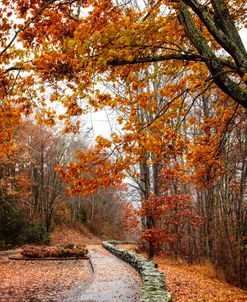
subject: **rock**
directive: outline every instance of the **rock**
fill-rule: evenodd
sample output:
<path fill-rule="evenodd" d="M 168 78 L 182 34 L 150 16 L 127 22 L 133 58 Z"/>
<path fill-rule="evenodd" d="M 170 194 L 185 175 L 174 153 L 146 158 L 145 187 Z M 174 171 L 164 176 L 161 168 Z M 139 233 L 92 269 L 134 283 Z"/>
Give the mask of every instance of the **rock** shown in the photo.
<path fill-rule="evenodd" d="M 128 263 L 133 267 L 140 273 L 143 283 L 143 287 L 141 292 L 141 296 L 139 302 L 171 302 L 172 300 L 171 293 L 165 289 L 165 278 L 164 274 L 159 272 L 156 267 L 158 267 L 156 263 L 152 261 L 146 260 L 143 256 L 135 254 L 126 250 L 116 248 L 116 245 L 121 244 L 130 244 L 130 242 L 124 242 L 112 241 L 110 242 L 102 242 L 103 247 L 115 255 Z"/>

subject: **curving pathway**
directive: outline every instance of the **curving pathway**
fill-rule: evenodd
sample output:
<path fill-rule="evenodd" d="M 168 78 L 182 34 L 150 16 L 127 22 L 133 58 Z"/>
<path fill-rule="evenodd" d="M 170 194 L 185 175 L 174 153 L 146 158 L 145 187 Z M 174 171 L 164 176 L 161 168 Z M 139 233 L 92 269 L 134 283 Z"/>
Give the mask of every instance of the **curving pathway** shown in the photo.
<path fill-rule="evenodd" d="M 74 289 L 74 292 L 71 292 L 70 298 L 62 301 L 63 302 L 135 302 L 139 300 L 139 295 L 141 288 L 141 280 L 138 273 L 129 265 L 113 255 L 100 246 L 89 247 L 89 253 L 93 268 L 92 283 L 82 292 L 78 290 Z"/>

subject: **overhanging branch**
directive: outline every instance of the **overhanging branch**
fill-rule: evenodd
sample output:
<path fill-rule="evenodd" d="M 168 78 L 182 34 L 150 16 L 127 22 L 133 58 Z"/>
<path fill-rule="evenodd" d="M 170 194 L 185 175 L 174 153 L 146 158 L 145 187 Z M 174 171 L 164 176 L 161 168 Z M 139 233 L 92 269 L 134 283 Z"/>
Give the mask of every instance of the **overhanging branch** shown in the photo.
<path fill-rule="evenodd" d="M 189 61 L 196 62 L 204 62 L 204 63 L 212 59 L 210 59 L 210 58 L 195 54 L 169 54 L 165 55 L 153 56 L 147 57 L 143 57 L 135 58 L 132 60 L 123 60 L 119 59 L 112 60 L 107 62 L 108 65 L 115 66 L 120 66 L 128 64 L 132 64 L 149 63 L 166 61 L 171 60 Z M 220 60 L 222 66 L 228 67 L 233 71 L 237 71 L 237 68 L 235 64 L 229 61 L 225 60 Z"/>
<path fill-rule="evenodd" d="M 5 74 L 11 71 L 19 71 L 24 70 L 24 66 L 13 66 L 4 70 L 3 74 Z"/>

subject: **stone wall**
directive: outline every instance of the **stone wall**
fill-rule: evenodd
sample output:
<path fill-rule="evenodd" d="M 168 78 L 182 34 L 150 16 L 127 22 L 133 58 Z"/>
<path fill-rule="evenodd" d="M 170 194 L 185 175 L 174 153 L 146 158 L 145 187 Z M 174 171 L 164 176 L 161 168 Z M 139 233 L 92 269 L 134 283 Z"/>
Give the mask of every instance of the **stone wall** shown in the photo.
<path fill-rule="evenodd" d="M 171 293 L 165 290 L 165 278 L 164 273 L 158 272 L 157 265 L 152 261 L 147 260 L 142 256 L 123 249 L 117 247 L 118 244 L 128 244 L 133 242 L 125 242 L 112 241 L 108 242 L 102 242 L 103 247 L 124 261 L 128 263 L 138 271 L 141 277 L 143 284 L 140 296 L 139 302 L 172 302 Z"/>

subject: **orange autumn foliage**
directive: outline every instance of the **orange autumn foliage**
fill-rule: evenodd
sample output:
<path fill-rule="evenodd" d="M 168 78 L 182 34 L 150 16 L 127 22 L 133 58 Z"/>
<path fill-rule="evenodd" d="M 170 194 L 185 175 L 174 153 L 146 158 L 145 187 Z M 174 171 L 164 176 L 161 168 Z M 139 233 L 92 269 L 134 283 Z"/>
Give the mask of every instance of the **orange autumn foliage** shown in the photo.
<path fill-rule="evenodd" d="M 107 153 L 100 153 L 95 149 L 90 149 L 84 152 L 77 152 L 76 156 L 77 160 L 76 162 L 72 162 L 64 169 L 60 167 L 57 167 L 56 170 L 60 174 L 64 181 L 68 186 L 67 191 L 69 195 L 74 195 L 81 194 L 85 196 L 89 194 L 96 193 L 99 188 L 104 188 L 119 185 L 124 176 L 121 162 L 111 162 L 108 158 Z"/>
<path fill-rule="evenodd" d="M 67 110 L 63 118 L 69 121 L 71 116 L 81 114 L 88 107 L 80 104 L 80 99 L 98 108 L 108 105 L 113 108 L 119 100 L 107 94 L 97 93 L 95 87 L 95 81 L 100 80 L 115 82 L 128 77 L 129 85 L 135 92 L 142 85 L 129 71 L 147 70 L 150 63 L 160 62 L 161 71 L 172 77 L 179 71 L 184 71 L 176 81 L 160 89 L 160 94 L 172 99 L 180 89 L 191 92 L 202 91 L 213 83 L 237 102 L 245 106 L 246 88 L 246 54 L 237 30 L 244 28 L 246 8 L 243 1 L 212 1 L 207 8 L 192 1 L 181 1 L 179 5 L 176 1 L 161 0 L 155 4 L 151 1 L 137 8 L 132 3 L 121 6 L 107 0 L 97 1 L 60 1 L 50 0 L 46 2 L 40 0 L 26 1 L 12 1 L 4 0 L 0 9 L 1 22 L 0 26 L 1 42 L 0 61 L 1 79 L 4 79 L 4 91 L 13 103 L 19 102 L 22 112 L 29 113 L 38 108 L 45 112 L 43 121 L 52 124 L 52 115 L 46 111 L 46 100 L 61 102 Z M 137 100 L 143 108 L 149 108 L 150 91 L 145 91 Z M 216 22 L 223 12 L 228 22 Z M 228 52 L 229 57 L 217 54 Z M 212 78 L 208 77 L 208 71 L 212 73 Z"/>
<path fill-rule="evenodd" d="M 12 108 L 6 104 L 7 105 L 0 106 L 0 158 L 3 158 L 16 151 L 16 147 L 14 139 L 14 135 L 17 128 L 20 123 L 20 116 L 19 112 L 15 109 Z"/>
<path fill-rule="evenodd" d="M 202 219 L 196 213 L 193 208 L 190 194 L 183 192 L 183 181 L 181 185 L 178 181 L 181 177 L 181 173 L 179 170 L 179 165 L 177 164 L 175 169 L 164 167 L 159 176 L 159 195 L 151 194 L 148 199 L 143 201 L 141 209 L 137 213 L 143 217 L 152 217 L 155 221 L 155 226 L 152 228 L 143 229 L 143 238 L 153 243 L 153 246 L 160 247 L 164 244 L 176 249 L 178 244 L 181 240 L 186 238 L 187 229 L 199 227 Z M 174 185 L 176 190 L 171 189 Z"/>
<path fill-rule="evenodd" d="M 14 153 L 16 144 L 13 138 L 14 131 L 22 117 L 28 115 L 51 128 L 59 119 L 63 126 L 63 133 L 77 133 L 81 130 L 78 118 L 92 108 L 96 111 L 106 108 L 117 111 L 119 115 L 117 120 L 122 131 L 115 131 L 108 140 L 99 136 L 93 149 L 78 154 L 78 159 L 66 167 L 57 169 L 69 187 L 69 194 L 94 194 L 98 188 L 118 184 L 127 175 L 135 180 L 146 201 L 152 191 L 159 191 L 154 182 L 163 166 L 168 165 L 173 168 L 169 172 L 180 185 L 188 186 L 206 221 L 201 231 L 205 237 L 204 242 L 195 242 L 195 247 L 200 246 L 207 257 L 215 257 L 219 261 L 225 250 L 230 251 L 233 270 L 237 280 L 245 280 L 246 256 L 243 251 L 244 241 L 245 185 L 245 138 L 241 126 L 245 127 L 242 107 L 247 108 L 246 76 L 247 72 L 247 54 L 238 32 L 246 26 L 246 9 L 245 0 L 210 0 L 205 6 L 205 1 L 174 0 L 148 1 L 139 7 L 136 1 L 121 4 L 108 0 L 87 1 L 37 0 L 2 0 L 0 10 L 0 107 L 1 155 Z M 156 202 L 150 200 L 150 207 L 154 205 L 163 211 L 162 202 L 174 213 L 176 201 L 182 208 L 190 203 L 182 190 L 178 193 L 170 192 L 170 198 L 158 195 Z M 178 162 L 184 173 L 181 179 L 173 174 L 176 169 L 174 162 Z M 169 220 L 169 224 L 173 224 L 181 220 L 179 216 Z M 221 226 L 222 235 L 216 232 L 216 224 Z M 103 84 L 108 90 L 102 89 Z M 227 238 L 227 242 L 220 239 Z"/>

